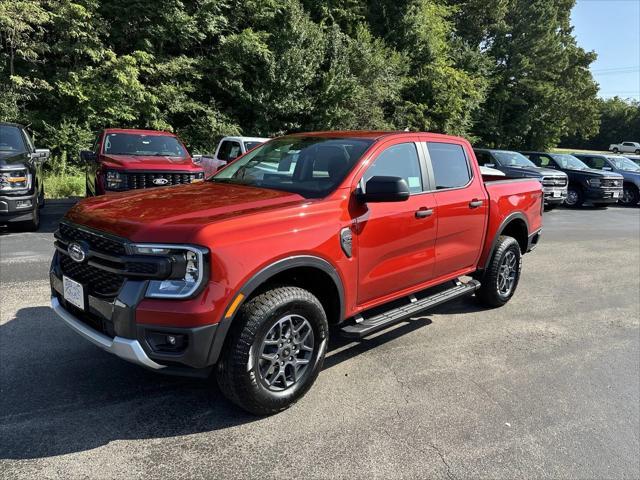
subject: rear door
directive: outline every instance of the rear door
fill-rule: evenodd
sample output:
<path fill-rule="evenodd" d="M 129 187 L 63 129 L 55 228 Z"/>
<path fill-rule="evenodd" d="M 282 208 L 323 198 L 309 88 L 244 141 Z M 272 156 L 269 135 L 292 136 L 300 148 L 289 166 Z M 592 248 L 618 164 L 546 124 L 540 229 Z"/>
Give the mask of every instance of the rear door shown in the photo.
<path fill-rule="evenodd" d="M 473 160 L 462 144 L 451 141 L 427 141 L 422 144 L 426 155 L 438 216 L 438 230 L 436 244 L 436 256 L 434 276 L 436 278 L 475 267 L 481 252 L 488 214 L 488 198 L 481 178 L 475 178 L 475 172 L 471 164 Z"/>
<path fill-rule="evenodd" d="M 408 200 L 402 202 L 370 203 L 364 205 L 362 213 L 356 218 L 356 231 L 355 240 L 358 246 L 358 305 L 364 304 L 433 279 L 437 217 L 433 195 L 429 192 L 428 179 L 422 152 L 415 140 L 406 137 L 400 140 L 393 140 L 383 145 L 359 180 L 358 188 L 365 188 L 366 181 L 375 176 L 394 176 L 404 178 L 410 188 L 411 194 Z"/>

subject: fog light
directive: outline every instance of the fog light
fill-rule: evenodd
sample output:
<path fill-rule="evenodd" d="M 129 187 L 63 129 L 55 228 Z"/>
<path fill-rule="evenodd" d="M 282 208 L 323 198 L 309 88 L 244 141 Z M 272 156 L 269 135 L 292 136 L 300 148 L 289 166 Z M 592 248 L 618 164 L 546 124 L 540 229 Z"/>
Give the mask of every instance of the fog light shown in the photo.
<path fill-rule="evenodd" d="M 160 332 L 156 331 L 148 331 L 146 335 L 148 343 L 155 352 L 164 353 L 179 353 L 185 350 L 188 344 L 188 337 L 184 334 Z"/>
<path fill-rule="evenodd" d="M 28 208 L 32 207 L 32 201 L 30 200 L 19 200 L 17 201 L 16 202 L 16 208 Z"/>

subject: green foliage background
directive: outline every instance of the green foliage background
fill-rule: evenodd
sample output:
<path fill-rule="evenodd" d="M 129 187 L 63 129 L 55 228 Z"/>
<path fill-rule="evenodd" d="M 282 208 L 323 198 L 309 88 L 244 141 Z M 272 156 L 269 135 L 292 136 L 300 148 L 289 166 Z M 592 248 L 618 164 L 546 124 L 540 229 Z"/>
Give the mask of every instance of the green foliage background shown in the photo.
<path fill-rule="evenodd" d="M 556 145 L 563 137 L 577 141 L 597 135 L 601 112 L 624 106 L 637 116 L 638 105 L 623 102 L 612 106 L 597 99 L 597 87 L 588 69 L 595 56 L 576 45 L 569 19 L 574 0 L 77 0 L 0 0 L 0 119 L 30 124 L 39 145 L 53 149 L 55 171 L 63 171 L 78 160 L 78 151 L 89 146 L 96 131 L 109 126 L 167 129 L 180 134 L 195 152 L 212 152 L 221 135 L 238 134 L 270 136 L 297 131 L 327 129 L 413 129 L 464 135 L 485 146 L 516 148 L 544 148 Z"/>

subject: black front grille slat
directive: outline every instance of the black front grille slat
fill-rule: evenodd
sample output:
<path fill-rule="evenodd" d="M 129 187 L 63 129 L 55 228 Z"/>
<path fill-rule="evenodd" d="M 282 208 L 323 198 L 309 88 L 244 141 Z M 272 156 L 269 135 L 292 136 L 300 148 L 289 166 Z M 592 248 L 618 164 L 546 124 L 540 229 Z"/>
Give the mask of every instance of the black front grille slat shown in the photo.
<path fill-rule="evenodd" d="M 170 172 L 132 172 L 126 173 L 127 185 L 127 189 L 140 189 L 164 186 L 170 186 L 175 185 L 188 184 L 195 180 L 197 177 L 195 173 L 178 173 L 168 171 Z M 154 179 L 163 179 L 168 182 L 164 184 L 155 184 Z"/>
<path fill-rule="evenodd" d="M 97 234 L 84 230 L 78 229 L 64 223 L 61 223 L 59 227 L 59 236 L 67 242 L 74 241 L 85 241 L 91 249 L 101 252 L 113 255 L 122 255 L 126 254 L 125 246 L 122 242 Z"/>
<path fill-rule="evenodd" d="M 115 297 L 119 292 L 125 280 L 124 276 L 108 272 L 85 263 L 80 263 L 76 262 L 66 255 L 60 255 L 60 266 L 64 275 L 84 285 L 89 291 L 89 293 L 102 297 Z"/>
<path fill-rule="evenodd" d="M 622 187 L 622 180 L 610 179 L 605 179 L 601 180 L 601 185 L 604 187 L 614 187 L 614 188 L 618 187 Z"/>
<path fill-rule="evenodd" d="M 563 187 L 567 185 L 568 178 L 564 177 L 544 177 L 542 181 L 542 185 L 546 187 Z"/>

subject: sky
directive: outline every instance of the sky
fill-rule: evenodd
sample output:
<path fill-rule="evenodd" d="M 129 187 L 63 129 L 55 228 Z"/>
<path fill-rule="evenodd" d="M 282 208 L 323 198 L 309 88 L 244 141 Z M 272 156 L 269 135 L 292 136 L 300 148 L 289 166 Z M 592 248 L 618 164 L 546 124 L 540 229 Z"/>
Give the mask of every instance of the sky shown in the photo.
<path fill-rule="evenodd" d="M 607 98 L 615 96 L 640 100 L 640 0 L 578 0 L 572 12 L 572 23 L 575 29 L 574 33 L 580 46 L 588 51 L 595 51 L 599 57 L 590 67 L 595 79 L 600 85 L 600 97 Z"/>

